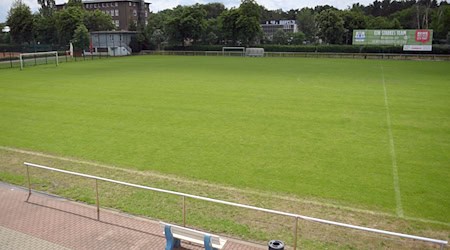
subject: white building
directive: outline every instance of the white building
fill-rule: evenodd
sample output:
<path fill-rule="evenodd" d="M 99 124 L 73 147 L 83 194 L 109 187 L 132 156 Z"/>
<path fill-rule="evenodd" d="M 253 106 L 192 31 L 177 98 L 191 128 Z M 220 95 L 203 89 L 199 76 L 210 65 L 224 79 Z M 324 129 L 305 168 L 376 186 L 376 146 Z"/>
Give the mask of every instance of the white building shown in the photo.
<path fill-rule="evenodd" d="M 268 21 L 264 24 L 261 24 L 262 29 L 266 37 L 272 39 L 274 34 L 277 30 L 281 29 L 287 33 L 297 33 L 298 31 L 298 26 L 296 22 L 296 20 L 271 20 L 273 21 Z"/>

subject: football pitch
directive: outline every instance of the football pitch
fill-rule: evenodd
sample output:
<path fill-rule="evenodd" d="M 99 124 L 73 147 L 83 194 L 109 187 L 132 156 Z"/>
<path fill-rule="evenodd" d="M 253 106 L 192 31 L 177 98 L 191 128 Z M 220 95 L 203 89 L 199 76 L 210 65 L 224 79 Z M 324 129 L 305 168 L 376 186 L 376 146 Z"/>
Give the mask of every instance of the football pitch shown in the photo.
<path fill-rule="evenodd" d="M 450 217 L 450 62 L 284 58 L 197 57 L 157 56 L 136 56 L 123 58 L 62 64 L 58 67 L 50 65 L 0 71 L 0 146 L 26 150 L 91 161 L 143 171 L 148 170 L 192 180 L 200 180 L 219 185 L 278 193 L 321 202 L 392 214 L 398 217 L 423 219 L 448 224 Z"/>

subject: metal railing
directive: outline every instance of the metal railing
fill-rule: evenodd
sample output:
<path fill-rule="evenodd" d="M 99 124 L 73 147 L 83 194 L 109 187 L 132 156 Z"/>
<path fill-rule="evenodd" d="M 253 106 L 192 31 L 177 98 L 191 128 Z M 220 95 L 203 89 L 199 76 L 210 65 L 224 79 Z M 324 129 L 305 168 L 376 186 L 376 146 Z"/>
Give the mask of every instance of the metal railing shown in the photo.
<path fill-rule="evenodd" d="M 182 197 L 183 207 L 182 206 L 183 226 L 186 226 L 186 202 L 185 204 L 186 197 L 199 200 L 242 208 L 278 215 L 290 217 L 294 220 L 294 236 L 293 240 L 294 242 L 293 249 L 295 250 L 297 247 L 298 223 L 299 219 L 319 223 L 358 230 L 368 232 L 421 241 L 439 245 L 441 250 L 449 243 L 447 241 L 412 235 L 377 229 L 359 226 L 327 220 L 291 213 L 257 207 L 231 202 L 194 195 L 151 187 L 135 184 L 119 181 L 101 177 L 90 175 L 64 170 L 49 167 L 31 163 L 23 162 L 26 167 L 28 186 L 28 196 L 26 201 L 28 201 L 32 193 L 31 186 L 29 167 L 37 168 L 47 170 L 73 175 L 87 178 L 95 180 L 95 185 L 97 216 L 97 220 L 100 220 L 100 210 L 98 186 L 98 181 L 103 181 L 141 189 L 174 195 Z"/>
<path fill-rule="evenodd" d="M 450 55 L 442 54 L 411 54 L 389 53 L 345 53 L 323 52 L 267 52 L 267 50 L 264 54 L 265 57 L 289 57 L 312 58 L 336 58 L 359 59 L 378 59 L 401 60 L 422 60 L 445 61 L 450 61 Z M 196 56 L 242 56 L 246 53 L 238 52 L 232 52 L 228 51 L 224 52 L 220 51 L 171 51 L 141 51 L 141 54 L 156 55 L 173 55 Z"/>

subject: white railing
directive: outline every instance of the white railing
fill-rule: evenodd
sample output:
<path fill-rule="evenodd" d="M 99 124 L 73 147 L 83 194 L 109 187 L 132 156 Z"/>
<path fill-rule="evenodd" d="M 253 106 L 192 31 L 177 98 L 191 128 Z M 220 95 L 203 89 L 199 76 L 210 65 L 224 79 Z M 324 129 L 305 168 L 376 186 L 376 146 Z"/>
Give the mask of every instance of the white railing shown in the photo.
<path fill-rule="evenodd" d="M 448 241 L 429 238 L 383 230 L 359 226 L 327 220 L 291 213 L 268 209 L 247 205 L 210 198 L 188 194 L 140 185 L 110 179 L 96 176 L 90 175 L 64 170 L 49 167 L 31 163 L 24 162 L 27 172 L 28 187 L 29 193 L 27 198 L 27 202 L 32 194 L 31 189 L 31 184 L 29 171 L 29 167 L 37 168 L 83 177 L 95 180 L 97 212 L 97 219 L 100 220 L 100 208 L 98 194 L 98 181 L 103 181 L 122 185 L 147 190 L 163 193 L 179 196 L 183 198 L 183 209 L 182 213 L 183 217 L 183 227 L 186 223 L 186 214 L 185 197 L 215 203 L 253 210 L 273 214 L 290 217 L 295 219 L 294 230 L 294 250 L 297 248 L 298 219 L 300 219 L 313 222 L 358 230 L 368 232 L 421 241 L 436 244 L 440 246 L 442 250 L 448 243 Z"/>
<path fill-rule="evenodd" d="M 450 60 L 450 55 L 438 54 L 407 54 L 385 53 L 343 53 L 321 52 L 268 52 L 266 51 L 264 57 L 292 57 L 315 58 L 337 58 L 360 59 L 382 59 L 405 60 L 425 60 L 448 61 Z M 221 52 L 223 51 L 141 51 L 141 54 L 160 55 L 174 55 L 197 56 L 212 56 L 210 55 L 219 56 L 241 56 L 244 54 L 242 52 L 230 51 Z"/>

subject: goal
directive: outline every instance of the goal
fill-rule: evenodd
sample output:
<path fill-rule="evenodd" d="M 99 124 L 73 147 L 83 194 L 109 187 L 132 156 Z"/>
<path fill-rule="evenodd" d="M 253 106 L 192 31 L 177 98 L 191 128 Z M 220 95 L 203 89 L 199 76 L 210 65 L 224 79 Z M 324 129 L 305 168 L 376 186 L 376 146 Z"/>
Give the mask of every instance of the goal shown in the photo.
<path fill-rule="evenodd" d="M 245 56 L 245 51 L 246 51 L 245 47 L 223 47 L 222 50 L 222 55 L 225 56 Z"/>
<path fill-rule="evenodd" d="M 247 48 L 246 51 L 246 56 L 249 57 L 264 57 L 264 53 L 265 54 L 264 48 Z"/>
<path fill-rule="evenodd" d="M 48 52 L 24 53 L 23 53 L 19 55 L 20 63 L 20 67 L 22 71 L 25 66 L 34 66 L 40 64 L 56 64 L 57 67 L 59 64 L 58 56 L 58 52 L 56 51 L 50 51 Z"/>

